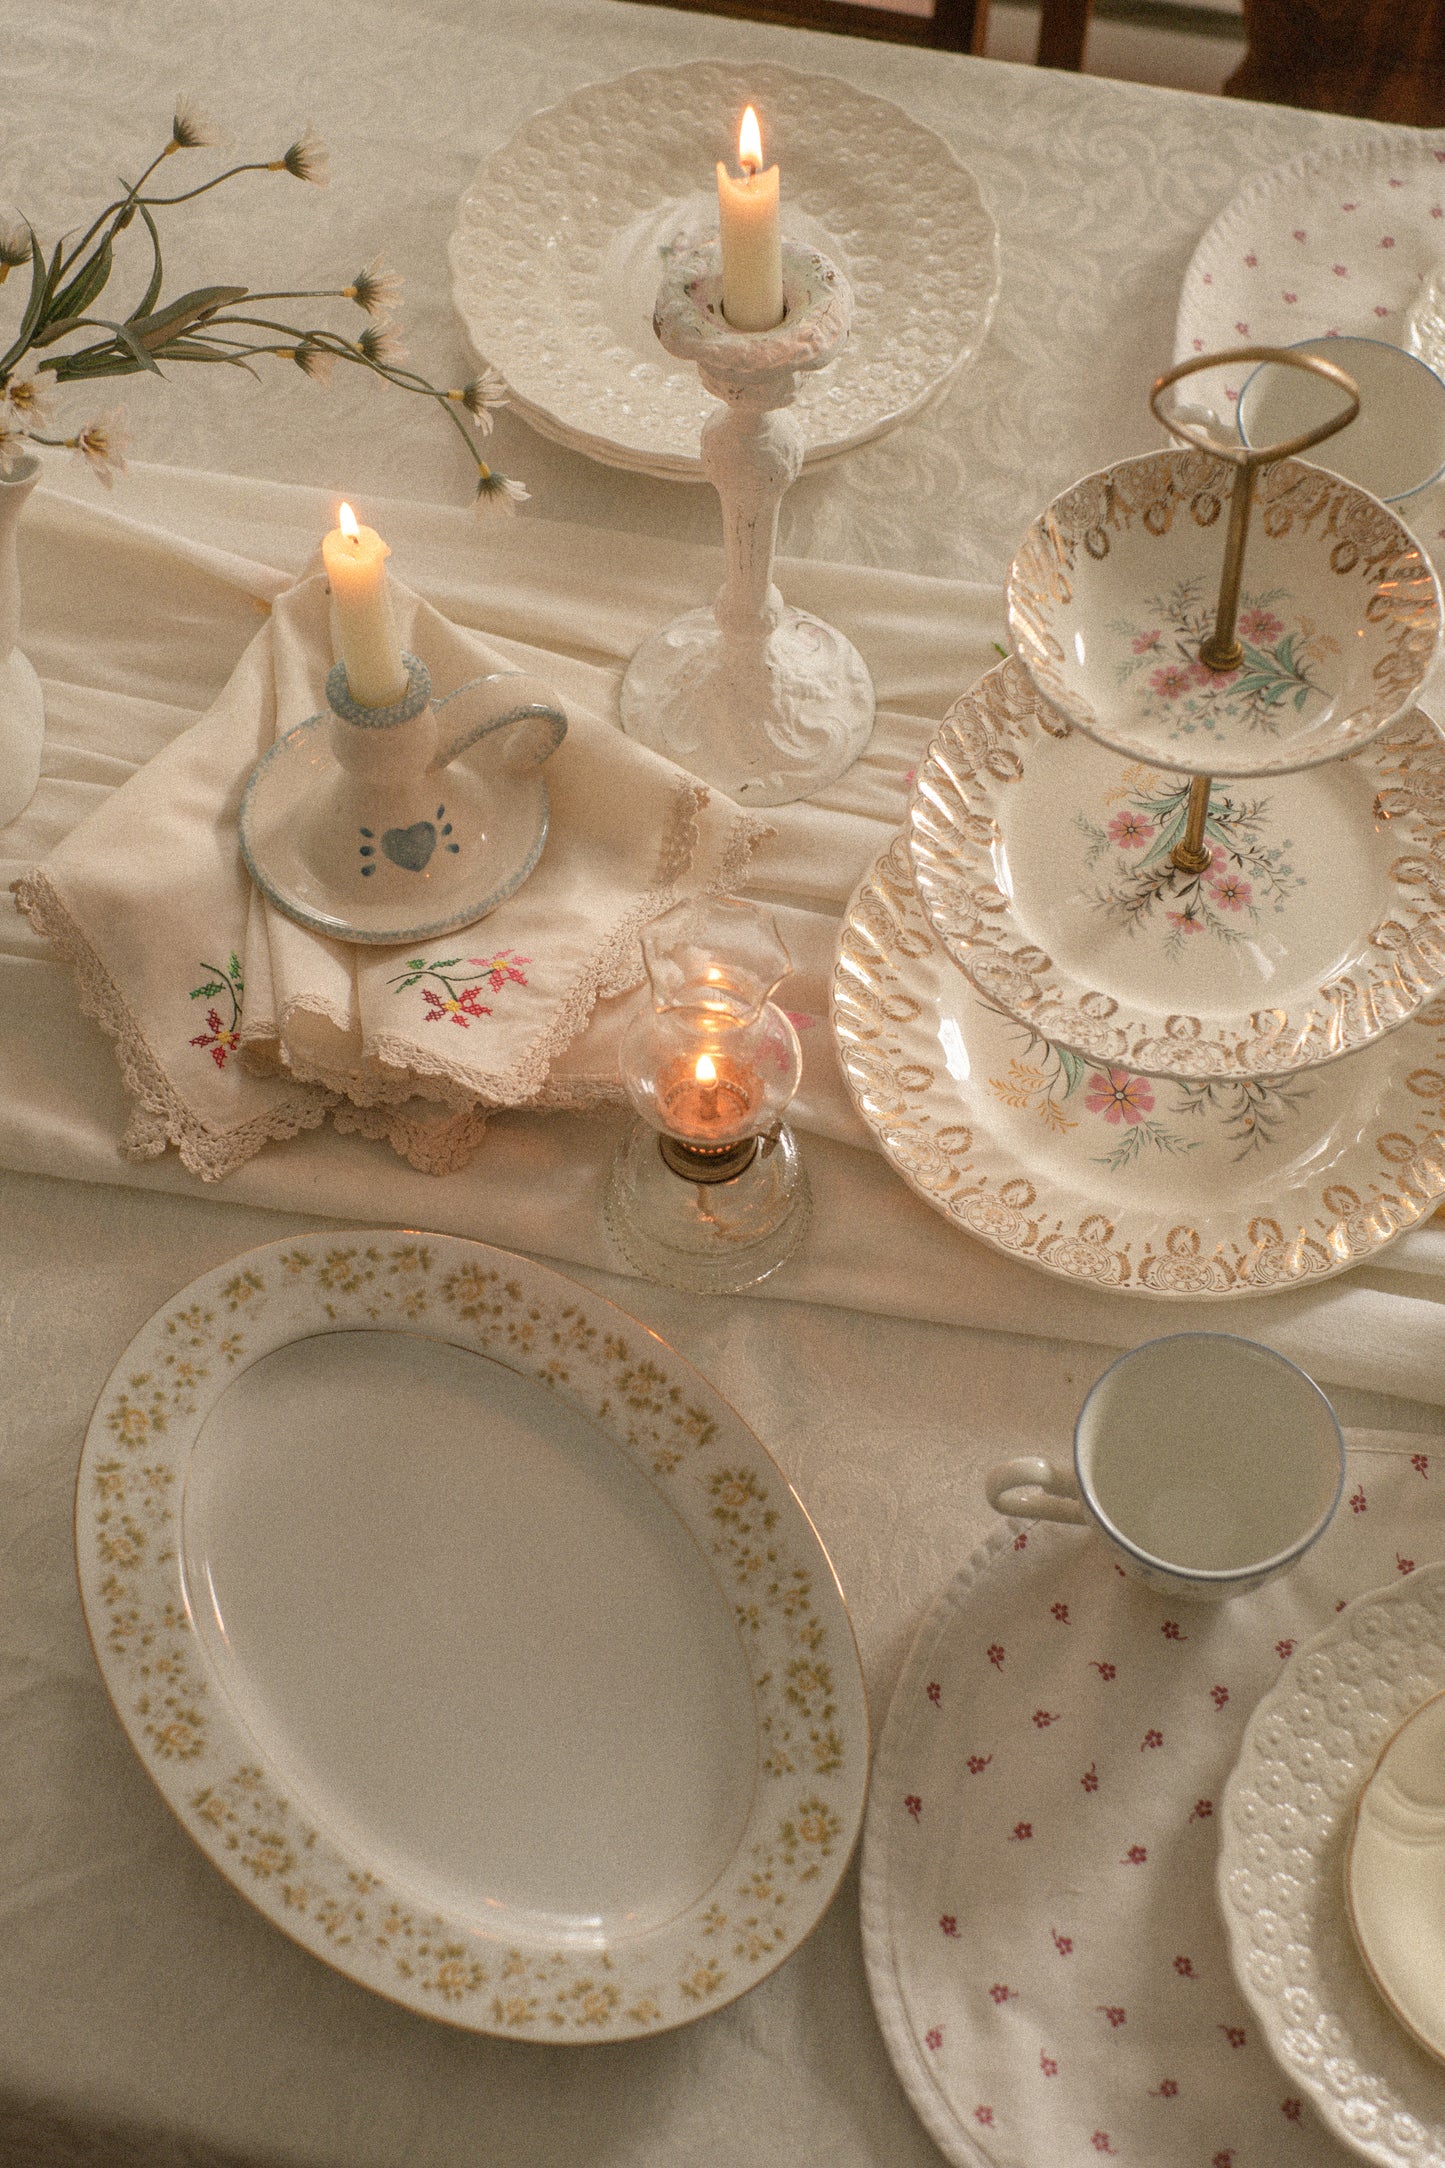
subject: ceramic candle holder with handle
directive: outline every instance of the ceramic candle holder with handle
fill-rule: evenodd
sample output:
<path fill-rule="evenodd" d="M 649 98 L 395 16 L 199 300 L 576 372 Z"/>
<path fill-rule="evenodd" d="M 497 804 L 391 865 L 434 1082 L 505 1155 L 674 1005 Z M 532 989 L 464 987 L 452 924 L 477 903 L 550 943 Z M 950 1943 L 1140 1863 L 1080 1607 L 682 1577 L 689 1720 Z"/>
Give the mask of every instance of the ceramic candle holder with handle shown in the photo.
<path fill-rule="evenodd" d="M 542 767 L 566 735 L 566 714 L 542 682 L 514 672 L 479 677 L 434 701 L 425 664 L 407 654 L 407 694 L 391 708 L 366 708 L 352 699 L 342 663 L 327 677 L 328 714 L 312 716 L 278 740 L 251 772 L 240 810 L 240 842 L 250 876 L 271 902 L 300 924 L 333 937 L 378 944 L 432 938 L 481 918 L 516 890 L 534 869 L 546 840 L 550 808 Z"/>

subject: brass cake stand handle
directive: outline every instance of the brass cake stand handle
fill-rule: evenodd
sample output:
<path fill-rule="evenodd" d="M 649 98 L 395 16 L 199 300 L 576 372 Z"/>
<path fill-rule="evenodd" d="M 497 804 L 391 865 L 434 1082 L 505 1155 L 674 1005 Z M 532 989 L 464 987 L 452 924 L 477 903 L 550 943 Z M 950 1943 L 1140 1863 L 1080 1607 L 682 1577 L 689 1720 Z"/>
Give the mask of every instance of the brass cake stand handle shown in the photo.
<path fill-rule="evenodd" d="M 1312 448 L 1338 433 L 1357 417 L 1362 402 L 1357 384 L 1343 369 L 1323 358 L 1273 346 L 1253 345 L 1192 357 L 1157 378 L 1149 394 L 1149 410 L 1170 434 L 1192 447 L 1228 461 L 1236 468 L 1230 503 L 1221 580 L 1213 627 L 1199 647 L 1199 659 L 1208 669 L 1222 673 L 1236 669 L 1243 658 L 1236 625 L 1256 473 L 1263 467 Z M 1178 382 L 1204 370 L 1250 362 L 1275 363 L 1321 377 L 1344 393 L 1347 403 L 1341 412 L 1297 436 L 1265 447 L 1223 444 L 1161 410 L 1160 396 Z M 1211 786 L 1209 776 L 1195 776 L 1191 785 L 1185 833 L 1171 853 L 1172 863 L 1185 873 L 1199 873 L 1210 863 L 1203 839 Z"/>

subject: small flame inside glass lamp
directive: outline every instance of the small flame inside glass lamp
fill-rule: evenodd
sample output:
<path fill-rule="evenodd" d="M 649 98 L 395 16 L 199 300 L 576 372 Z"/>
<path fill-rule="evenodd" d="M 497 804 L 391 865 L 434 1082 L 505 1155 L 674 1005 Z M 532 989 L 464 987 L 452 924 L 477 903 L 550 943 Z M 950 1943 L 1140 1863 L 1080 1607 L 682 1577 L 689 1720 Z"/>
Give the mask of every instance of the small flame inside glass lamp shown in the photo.
<path fill-rule="evenodd" d="M 805 1177 L 783 1118 L 802 1076 L 801 1048 L 790 1018 L 769 998 L 788 968 L 788 956 L 770 914 L 737 898 L 717 898 L 677 905 L 646 928 L 641 940 L 651 996 L 638 1009 L 622 1040 L 621 1079 L 642 1121 L 623 1142 L 608 1192 L 607 1221 L 614 1238 L 636 1268 L 668 1284 L 703 1291 L 747 1286 L 778 1267 L 800 1239 L 808 1209 Z"/>

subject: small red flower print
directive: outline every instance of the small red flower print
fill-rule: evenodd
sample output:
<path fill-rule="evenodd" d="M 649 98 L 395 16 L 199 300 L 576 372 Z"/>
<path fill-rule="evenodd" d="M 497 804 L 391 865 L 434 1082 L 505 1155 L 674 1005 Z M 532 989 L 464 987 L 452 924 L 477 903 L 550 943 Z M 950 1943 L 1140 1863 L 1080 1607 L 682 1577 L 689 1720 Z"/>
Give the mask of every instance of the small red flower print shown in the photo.
<path fill-rule="evenodd" d="M 1212 1801 L 1202 1798 L 1197 1800 L 1189 1816 L 1190 1820 L 1205 1820 L 1212 1817 L 1214 1811 Z"/>
<path fill-rule="evenodd" d="M 943 1915 L 940 1919 L 939 1924 L 944 1935 L 952 1938 L 957 1936 L 958 1932 L 957 1918 L 952 1915 Z"/>
<path fill-rule="evenodd" d="M 1051 1616 L 1060 1623 L 1068 1624 L 1070 1621 L 1068 1604 L 1064 1602 L 1055 1602 L 1050 1607 Z"/>
<path fill-rule="evenodd" d="M 1287 1660 L 1292 1653 L 1295 1645 L 1293 1640 L 1288 1638 L 1278 1641 L 1275 1645 L 1275 1652 L 1281 1661 Z"/>
<path fill-rule="evenodd" d="M 1060 1934 L 1058 1930 L 1051 1929 L 1052 1939 L 1060 1956 L 1067 1956 L 1072 1953 L 1074 1945 L 1071 1937 Z"/>
<path fill-rule="evenodd" d="M 1252 251 L 1246 254 L 1243 259 L 1246 266 L 1253 268 L 1257 266 L 1258 258 Z"/>
<path fill-rule="evenodd" d="M 979 1774 L 992 1762 L 992 1755 L 984 1755 L 972 1754 L 967 1757 L 966 1766 L 971 1775 Z"/>
<path fill-rule="evenodd" d="M 1140 1748 L 1141 1752 L 1162 1747 L 1164 1742 L 1162 1732 L 1152 1728 L 1144 1734 Z"/>
<path fill-rule="evenodd" d="M 1032 1839 L 1033 1831 L 1031 1821 L 1022 1821 L 1015 1824 L 1010 1834 L 1012 1841 L 1028 1841 Z"/>
<path fill-rule="evenodd" d="M 230 1055 L 236 1051 L 240 1043 L 239 1032 L 224 1025 L 218 1011 L 214 1007 L 206 1012 L 207 1033 L 192 1037 L 189 1042 L 193 1046 L 209 1049 L 211 1058 L 218 1068 L 224 1069 Z"/>
<path fill-rule="evenodd" d="M 1392 312 L 1387 305 L 1377 304 L 1374 307 L 1374 313 L 1379 317 L 1383 318 L 1388 316 Z"/>
<path fill-rule="evenodd" d="M 1125 2007 L 1097 2005 L 1096 2010 L 1105 2015 L 1111 2029 L 1117 2029 L 1126 2022 L 1126 2012 Z"/>
<path fill-rule="evenodd" d="M 996 1667 L 1001 1667 L 1005 1658 L 1005 1650 L 1003 1646 L 995 1643 L 989 1646 L 986 1652 L 989 1662 Z"/>
<path fill-rule="evenodd" d="M 1352 1493 L 1348 1502 L 1352 1511 L 1358 1514 L 1367 1511 L 1367 1500 L 1362 1485 Z"/>
<path fill-rule="evenodd" d="M 1210 1695 L 1217 1709 L 1221 1709 L 1229 1702 L 1229 1692 L 1226 1686 L 1216 1684 L 1210 1690 Z"/>
<path fill-rule="evenodd" d="M 1040 2056 L 1040 2070 L 1044 2077 L 1049 2078 L 1057 2076 L 1059 2068 L 1058 2060 L 1041 2051 Z"/>
<path fill-rule="evenodd" d="M 1115 2154 L 1116 2150 L 1113 2146 L 1108 2134 L 1101 2130 L 1097 2130 L 1092 2134 L 1091 2143 L 1095 2150 L 1102 2154 Z"/>
<path fill-rule="evenodd" d="M 1346 1607 L 1346 1599 L 1340 1599 L 1335 1604 L 1333 1608 L 1337 1613 Z"/>
<path fill-rule="evenodd" d="M 1133 653 L 1138 656 L 1161 650 L 1162 634 L 1158 629 L 1147 633 L 1134 635 L 1131 644 Z M 1111 824 L 1110 833 L 1114 832 Z M 1125 815 L 1117 818 L 1124 819 Z M 1135 818 L 1141 816 L 1129 816 Z"/>
<path fill-rule="evenodd" d="M 1027 1532 L 1021 1532 L 1014 1538 L 1013 1547 L 1014 1551 L 1022 1551 L 1027 1547 L 1028 1539 Z"/>
<path fill-rule="evenodd" d="M 1159 2086 L 1150 2090 L 1152 2097 L 1158 2097 L 1162 2099 L 1172 2099 L 1178 2096 L 1179 2090 L 1178 2082 L 1170 2078 L 1161 2079 Z"/>
<path fill-rule="evenodd" d="M 471 1021 L 479 1021 L 492 1013 L 490 1006 L 481 1002 L 479 988 L 467 985 L 459 994 L 442 996 L 429 987 L 422 988 L 426 1012 L 423 1018 L 424 1023 L 449 1019 L 460 1028 L 468 1029 Z"/>
<path fill-rule="evenodd" d="M 1212 2157 L 1211 2168 L 1233 2168 L 1233 2151 L 1227 2149 L 1218 2152 Z"/>
<path fill-rule="evenodd" d="M 994 2112 L 991 2106 L 983 2105 L 977 2105 L 973 2111 L 976 2121 L 985 2126 L 992 2126 L 994 2122 Z"/>
<path fill-rule="evenodd" d="M 1177 932 L 1183 935 L 1198 933 L 1203 930 L 1203 922 L 1189 910 L 1182 912 L 1166 911 L 1166 919 Z"/>
<path fill-rule="evenodd" d="M 920 1795 L 906 1795 L 904 1801 L 905 1807 L 911 1818 L 917 1821 L 921 1818 L 922 1802 Z"/>
<path fill-rule="evenodd" d="M 1204 344 L 1203 340 L 1199 338 L 1195 338 L 1192 343 L 1195 352 L 1203 352 L 1204 348 Z"/>
<path fill-rule="evenodd" d="M 925 2044 L 931 2051 L 936 2051 L 942 2046 L 944 2035 L 941 2027 L 933 2027 L 925 2035 Z"/>
<path fill-rule="evenodd" d="M 1182 697 L 1190 688 L 1193 681 L 1191 673 L 1187 667 L 1175 664 L 1163 666 L 1152 673 L 1149 682 L 1151 690 L 1160 698 L 1171 701 Z"/>
<path fill-rule="evenodd" d="M 1184 1641 L 1190 1638 L 1177 1621 L 1167 1620 L 1161 1624 L 1161 1632 L 1164 1638 L 1174 1641 Z"/>
<path fill-rule="evenodd" d="M 933 1681 L 928 1683 L 926 1690 L 928 1701 L 936 1707 L 941 1704 L 942 1692 L 940 1681 Z"/>
<path fill-rule="evenodd" d="M 1081 1787 L 1091 1794 L 1099 1789 L 1099 1779 L 1096 1764 L 1091 1762 L 1090 1768 L 1080 1777 Z"/>
<path fill-rule="evenodd" d="M 1017 1992 L 1006 1985 L 1001 1983 L 994 1983 L 988 1990 L 990 1998 L 995 2004 L 1000 2006 L 1013 1999 L 1018 1999 Z"/>
<path fill-rule="evenodd" d="M 1154 825 L 1137 812 L 1121 812 L 1108 823 L 1107 834 L 1122 849 L 1137 849 L 1152 841 L 1155 833 Z M 1140 644 L 1135 641 L 1136 650 Z"/>
<path fill-rule="evenodd" d="M 1090 1660 L 1090 1668 L 1094 1668 L 1099 1673 L 1101 1680 L 1107 1683 L 1115 1679 L 1117 1674 L 1115 1665 L 1111 1662 L 1094 1660 Z"/>
<path fill-rule="evenodd" d="M 1036 1728 L 1045 1729 L 1060 1720 L 1060 1714 L 1056 1712 L 1052 1713 L 1041 1708 L 1034 1711 L 1031 1719 Z"/>
<path fill-rule="evenodd" d="M 1348 270 L 1346 266 L 1341 264 L 1337 264 L 1332 267 L 1334 273 L 1337 277 L 1344 278 L 1348 276 Z"/>
<path fill-rule="evenodd" d="M 489 957 L 473 957 L 465 960 L 487 978 L 491 992 L 498 993 L 508 982 L 525 986 L 528 982 L 522 967 L 532 960 L 528 957 L 520 955 L 508 949 Z"/>
<path fill-rule="evenodd" d="M 1415 1563 L 1412 1559 L 1408 1559 L 1396 1552 L 1396 1563 L 1398 1571 L 1403 1575 L 1411 1574 L 1415 1569 Z"/>
<path fill-rule="evenodd" d="M 1298 294 L 1294 292 L 1284 291 L 1282 297 L 1286 304 L 1295 305 L 1298 301 Z"/>
<path fill-rule="evenodd" d="M 1122 1119 L 1128 1126 L 1135 1126 L 1152 1110 L 1155 1102 L 1152 1087 L 1146 1079 L 1121 1070 L 1094 1073 L 1086 1093 L 1085 1106 L 1090 1113 L 1101 1114 L 1106 1122 L 1117 1126 Z"/>
<path fill-rule="evenodd" d="M 1242 2048 L 1246 2045 L 1246 2030 L 1241 2027 L 1221 2024 L 1217 2027 L 1225 2036 L 1231 2048 L 1236 2050 Z"/>
<path fill-rule="evenodd" d="M 1226 873 L 1209 884 L 1212 898 L 1218 908 L 1231 911 L 1238 911 L 1249 906 L 1252 898 L 1252 884 L 1237 873 Z"/>
<path fill-rule="evenodd" d="M 1421 1451 L 1411 1455 L 1411 1465 L 1422 1478 L 1428 1479 L 1429 1456 Z"/>
<path fill-rule="evenodd" d="M 1131 1846 L 1121 1860 L 1120 1864 L 1143 1864 L 1147 1862 L 1147 1848 L 1139 1843 Z"/>
<path fill-rule="evenodd" d="M 1383 249 L 1392 249 L 1396 244 L 1393 236 L 1382 236 L 1379 246 Z"/>
<path fill-rule="evenodd" d="M 1196 1980 L 1198 1976 L 1195 1970 L 1192 1958 L 1184 1955 L 1174 1957 L 1173 1964 L 1175 1972 L 1181 1977 Z"/>
<path fill-rule="evenodd" d="M 1240 336 L 1249 337 L 1249 332 L 1248 323 L 1236 323 L 1235 329 Z"/>
<path fill-rule="evenodd" d="M 1401 188 L 1404 184 L 1401 179 L 1394 177 L 1390 177 L 1388 184 L 1393 188 Z"/>
<path fill-rule="evenodd" d="M 204 1013 L 208 1030 L 191 1038 L 190 1045 L 206 1050 L 217 1068 L 224 1070 L 229 1059 L 240 1048 L 244 986 L 242 966 L 236 952 L 231 952 L 224 967 L 203 961 L 200 968 L 206 975 L 199 985 L 189 990 L 189 1000 L 194 1001 L 225 995 L 230 1015 L 225 1019 L 218 1007 L 212 1006 Z"/>
<path fill-rule="evenodd" d="M 1302 2103 L 1298 2098 L 1290 2097 L 1281 2102 L 1281 2112 L 1287 2120 L 1296 2123 L 1300 2123 L 1302 2119 Z"/>
<path fill-rule="evenodd" d="M 1302 229 L 1296 229 L 1293 233 L 1293 237 L 1298 242 L 1302 243 L 1307 239 L 1306 230 Z"/>

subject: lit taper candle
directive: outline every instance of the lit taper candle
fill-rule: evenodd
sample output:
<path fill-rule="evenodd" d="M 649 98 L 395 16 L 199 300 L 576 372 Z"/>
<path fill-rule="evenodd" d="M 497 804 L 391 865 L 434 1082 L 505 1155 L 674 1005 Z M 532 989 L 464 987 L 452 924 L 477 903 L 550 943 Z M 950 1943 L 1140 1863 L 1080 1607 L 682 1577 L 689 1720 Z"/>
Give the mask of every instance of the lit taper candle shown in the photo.
<path fill-rule="evenodd" d="M 373 528 L 359 525 L 349 504 L 341 504 L 338 527 L 323 538 L 322 553 L 332 597 L 334 630 L 352 698 L 364 707 L 390 707 L 404 698 L 409 683 L 392 612 L 385 562 L 390 549 Z"/>
<path fill-rule="evenodd" d="M 763 171 L 761 135 L 755 110 L 750 105 L 744 113 L 739 138 L 739 160 L 744 175 L 736 180 L 719 161 L 717 169 L 723 280 L 723 314 L 731 327 L 745 332 L 775 329 L 784 316 L 779 216 L 780 200 L 779 168 L 775 165 Z"/>

